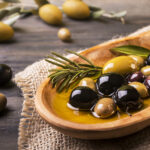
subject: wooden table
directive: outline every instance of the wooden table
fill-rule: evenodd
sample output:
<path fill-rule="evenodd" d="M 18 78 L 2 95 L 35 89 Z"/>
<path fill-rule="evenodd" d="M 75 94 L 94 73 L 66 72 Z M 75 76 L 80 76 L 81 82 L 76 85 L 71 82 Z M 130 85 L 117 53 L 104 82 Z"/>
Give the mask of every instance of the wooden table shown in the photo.
<path fill-rule="evenodd" d="M 0 44 L 0 63 L 5 63 L 9 65 L 13 68 L 14 74 L 22 70 L 27 66 L 38 60 L 44 58 L 51 51 L 55 51 L 63 54 L 65 48 L 66 49 L 75 50 L 84 49 L 95 45 L 115 37 L 122 35 L 126 35 L 144 26 L 149 25 L 150 18 L 150 14 L 149 10 L 150 2 L 149 0 L 142 0 L 144 1 L 136 0 L 128 0 L 124 1 L 118 0 L 109 0 L 101 1 L 97 0 L 93 1 L 87 0 L 88 4 L 92 3 L 101 6 L 107 10 L 128 10 L 128 15 L 126 18 L 126 25 L 121 24 L 121 22 L 112 20 L 104 19 L 97 21 L 92 20 L 82 21 L 75 21 L 64 17 L 65 26 L 71 30 L 73 42 L 71 43 L 64 43 L 60 41 L 57 37 L 57 32 L 60 27 L 56 27 L 48 25 L 44 23 L 36 16 L 32 16 L 19 20 L 15 25 L 15 36 L 13 42 Z M 0 150 L 16 150 L 17 148 L 18 127 L 23 100 L 23 98 L 21 95 L 21 91 L 17 88 L 15 84 L 10 85 L 0 89 L 0 92 L 4 93 L 8 98 L 8 103 L 6 111 L 0 115 Z"/>

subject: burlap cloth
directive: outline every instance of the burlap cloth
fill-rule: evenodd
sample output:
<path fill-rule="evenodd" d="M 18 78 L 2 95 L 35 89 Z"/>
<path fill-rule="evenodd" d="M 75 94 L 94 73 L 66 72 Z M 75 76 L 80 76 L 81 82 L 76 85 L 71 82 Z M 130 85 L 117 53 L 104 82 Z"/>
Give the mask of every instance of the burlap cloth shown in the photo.
<path fill-rule="evenodd" d="M 29 66 L 23 71 L 19 73 L 15 76 L 15 81 L 17 84 L 21 89 L 23 91 L 24 99 L 23 107 L 21 115 L 22 117 L 20 120 L 19 130 L 18 147 L 19 150 L 127 150 L 131 149 L 136 150 L 146 150 L 150 149 L 150 127 L 143 130 L 133 135 L 127 136 L 122 138 L 107 140 L 82 140 L 73 138 L 66 136 L 52 128 L 49 124 L 42 119 L 36 111 L 34 103 L 34 98 L 37 88 L 43 80 L 44 79 L 48 76 L 48 71 L 51 67 L 55 67 L 42 60 L 40 61 L 35 63 Z M 149 30 L 150 30 L 150 26 L 143 28 L 132 34 L 130 36 Z"/>

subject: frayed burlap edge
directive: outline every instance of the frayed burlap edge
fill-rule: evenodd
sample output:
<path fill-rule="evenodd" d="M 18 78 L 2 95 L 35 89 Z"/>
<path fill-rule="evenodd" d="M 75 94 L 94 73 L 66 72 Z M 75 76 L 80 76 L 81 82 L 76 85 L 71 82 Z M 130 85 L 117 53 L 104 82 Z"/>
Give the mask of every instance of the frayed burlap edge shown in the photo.
<path fill-rule="evenodd" d="M 34 131 L 30 131 L 28 130 L 29 122 L 31 121 L 33 112 L 35 112 L 34 100 L 34 96 L 37 88 L 43 80 L 47 77 L 48 73 L 48 69 L 49 69 L 55 66 L 49 64 L 43 60 L 40 61 L 35 63 L 29 66 L 23 71 L 15 75 L 14 81 L 16 82 L 17 86 L 21 88 L 25 100 L 23 103 L 23 107 L 22 109 L 20 122 L 19 127 L 18 147 L 19 150 L 27 150 L 32 149 L 28 147 L 29 141 L 29 140 L 27 139 L 32 138 L 32 136 L 31 132 L 35 132 Z M 139 30 L 134 33 L 133 33 L 128 36 L 134 36 L 146 31 L 150 30 L 150 25 Z M 39 80 L 39 77 L 38 80 L 33 80 L 34 77 L 36 78 L 42 71 L 42 73 Z M 41 63 L 43 65 L 45 70 L 39 70 L 41 69 L 40 68 L 36 66 L 40 66 Z M 42 147 L 41 150 L 45 150 L 46 148 Z M 39 69 L 38 71 L 33 70 L 35 69 Z M 36 72 L 36 75 L 34 76 L 34 72 Z M 84 144 L 82 145 L 80 142 L 80 146 L 83 146 Z M 76 145 L 76 141 L 75 143 L 75 147 L 77 147 Z M 31 148 L 36 150 L 35 146 L 34 148 Z M 70 54 L 69 58 L 71 56 Z M 68 147 L 64 148 L 67 149 L 67 148 Z M 114 38 L 113 41 L 115 40 Z M 45 121 L 44 123 L 46 123 Z M 39 150 L 39 148 L 37 149 Z M 49 149 L 51 150 L 51 148 Z M 54 147 L 53 149 L 55 149 Z"/>

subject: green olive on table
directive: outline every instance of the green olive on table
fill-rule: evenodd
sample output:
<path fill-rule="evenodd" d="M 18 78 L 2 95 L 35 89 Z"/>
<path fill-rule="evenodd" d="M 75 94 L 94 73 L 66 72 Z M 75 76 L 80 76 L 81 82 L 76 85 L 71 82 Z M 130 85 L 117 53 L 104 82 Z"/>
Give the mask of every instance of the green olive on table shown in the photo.
<path fill-rule="evenodd" d="M 145 98 L 149 96 L 148 91 L 145 85 L 139 82 L 132 82 L 128 84 L 133 87 L 137 90 L 140 95 L 141 98 Z"/>
<path fill-rule="evenodd" d="M 150 74 L 150 65 L 146 66 L 145 66 L 141 68 L 141 72 L 142 72 L 144 76 L 149 76 Z"/>
<path fill-rule="evenodd" d="M 46 23 L 54 25 L 58 25 L 62 23 L 62 13 L 58 7 L 54 5 L 50 4 L 46 4 L 42 6 L 39 8 L 39 15 L 43 21 L 44 20 Z"/>
<path fill-rule="evenodd" d="M 14 31 L 12 27 L 8 25 L 3 23 L 4 22 L 0 22 L 0 42 L 4 42 L 9 40 L 13 38 L 12 37 L 14 36 Z"/>
<path fill-rule="evenodd" d="M 0 112 L 4 110 L 6 106 L 7 102 L 7 100 L 6 96 L 1 93 L 0 94 Z"/>
<path fill-rule="evenodd" d="M 110 60 L 104 65 L 103 70 L 102 69 L 103 74 L 106 73 L 112 73 L 110 72 L 117 73 L 123 75 L 125 75 L 136 71 L 139 70 L 140 67 L 138 63 L 132 58 L 128 56 L 118 56 L 120 57 L 116 57 Z"/>
<path fill-rule="evenodd" d="M 81 1 L 77 0 L 66 0 L 63 5 L 63 10 L 66 15 L 71 18 L 76 19 L 85 19 L 89 17 L 90 15 L 90 10 L 87 4 Z"/>
<path fill-rule="evenodd" d="M 117 109 L 116 105 L 113 100 L 114 99 L 108 98 L 103 98 L 99 100 L 96 104 L 94 108 L 94 112 L 93 115 L 97 117 L 103 118 L 107 118 L 111 116 L 115 113 Z"/>
<path fill-rule="evenodd" d="M 63 41 L 70 41 L 71 39 L 71 31 L 70 33 L 69 29 L 65 28 L 60 28 L 62 29 L 59 29 L 58 33 L 58 37 Z"/>
<path fill-rule="evenodd" d="M 86 86 L 94 90 L 95 92 L 96 88 L 96 87 L 93 79 L 91 78 L 85 77 L 87 78 L 84 78 L 80 81 L 78 86 Z"/>

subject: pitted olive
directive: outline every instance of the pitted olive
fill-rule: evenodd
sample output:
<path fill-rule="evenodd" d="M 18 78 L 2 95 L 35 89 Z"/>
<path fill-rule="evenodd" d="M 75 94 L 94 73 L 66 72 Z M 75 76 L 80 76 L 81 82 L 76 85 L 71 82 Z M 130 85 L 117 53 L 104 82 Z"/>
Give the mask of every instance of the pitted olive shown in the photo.
<path fill-rule="evenodd" d="M 62 13 L 58 7 L 54 5 L 50 4 L 46 4 L 42 6 L 39 8 L 39 15 L 43 21 L 44 20 L 46 23 L 54 25 L 58 25 L 62 23 Z"/>
<path fill-rule="evenodd" d="M 117 109 L 115 108 L 117 108 L 115 103 L 114 102 L 111 98 L 103 98 L 99 100 L 96 104 L 94 108 L 94 110 L 93 115 L 97 117 L 103 118 L 107 118 L 111 116 L 115 113 Z"/>
<path fill-rule="evenodd" d="M 97 93 L 90 88 L 84 86 L 80 86 L 80 87 L 75 88 L 72 92 L 70 96 L 69 103 L 72 106 L 76 108 L 86 110 L 90 110 L 97 101 L 98 100 L 98 96 Z"/>
<path fill-rule="evenodd" d="M 106 73 L 99 77 L 96 83 L 96 87 L 98 92 L 101 96 L 112 96 L 117 89 L 124 83 L 124 79 L 120 74 L 112 73 Z"/>
<path fill-rule="evenodd" d="M 125 85 L 121 87 L 116 91 L 114 96 L 113 97 L 114 101 L 121 110 L 126 112 L 131 111 L 137 110 L 141 108 L 143 105 L 143 101 L 139 98 L 140 96 L 137 90 L 133 87 L 129 85 Z"/>
<path fill-rule="evenodd" d="M 148 91 L 145 85 L 139 82 L 131 82 L 129 85 L 135 88 L 138 92 L 139 93 L 141 98 L 145 98 L 148 97 L 149 93 L 148 95 Z"/>
<path fill-rule="evenodd" d="M 58 37 L 63 41 L 70 41 L 71 39 L 71 31 L 70 33 L 69 29 L 65 28 L 60 28 L 62 29 L 59 29 L 58 33 Z"/>
<path fill-rule="evenodd" d="M 85 86 L 90 88 L 94 90 L 95 92 L 96 88 L 96 87 L 93 79 L 91 78 L 85 77 L 87 78 L 83 78 L 79 83 L 79 86 Z"/>
<path fill-rule="evenodd" d="M 12 27 L 8 25 L 1 22 L 0 23 L 0 42 L 4 42 L 9 40 L 13 38 L 12 37 L 14 36 L 14 31 Z"/>
<path fill-rule="evenodd" d="M 116 57 L 110 60 L 104 65 L 103 70 L 103 74 L 106 73 L 110 73 L 112 72 L 124 75 L 127 74 L 137 71 L 140 68 L 136 61 L 132 58 L 128 56 L 118 56 L 120 57 Z"/>
<path fill-rule="evenodd" d="M 89 17 L 90 15 L 90 10 L 87 4 L 81 1 L 77 0 L 66 0 L 63 5 L 63 10 L 65 14 L 71 18 L 76 19 L 85 19 Z"/>
<path fill-rule="evenodd" d="M 150 75 L 150 65 L 146 66 L 141 68 L 141 73 L 142 71 L 143 75 L 148 76 Z"/>
<path fill-rule="evenodd" d="M 130 57 L 136 61 L 138 66 L 140 67 L 144 65 L 144 59 L 142 57 L 134 55 L 129 55 L 129 57 Z"/>

